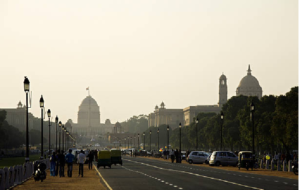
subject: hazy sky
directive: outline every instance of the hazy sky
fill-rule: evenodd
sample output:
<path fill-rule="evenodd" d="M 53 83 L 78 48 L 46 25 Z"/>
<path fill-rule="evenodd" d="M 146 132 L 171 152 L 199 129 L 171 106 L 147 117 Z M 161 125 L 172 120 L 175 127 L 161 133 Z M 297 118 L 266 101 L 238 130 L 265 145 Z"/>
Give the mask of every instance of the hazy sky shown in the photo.
<path fill-rule="evenodd" d="M 113 122 L 126 120 L 134 115 L 147 114 L 153 111 L 155 106 L 164 101 L 167 108 L 183 108 L 193 105 L 209 105 L 218 103 L 218 81 L 223 71 L 228 79 L 228 98 L 234 96 L 239 82 L 246 74 L 247 66 L 251 64 L 252 73 L 259 81 L 265 95 L 273 94 L 278 95 L 285 93 L 298 84 L 298 5 L 297 0 L 160 0 L 90 0 L 86 1 L 78 0 L 31 0 L 0 0 L 0 69 L 1 91 L 0 108 L 15 108 L 19 100 L 25 103 L 25 94 L 23 88 L 24 75 L 29 78 L 33 95 L 31 112 L 40 118 L 39 98 L 43 94 L 46 108 L 52 110 L 53 115 L 57 115 L 64 123 L 70 118 L 77 123 L 78 106 L 87 95 L 86 87 L 90 87 L 92 97 L 99 103 L 102 123 L 108 118 Z"/>

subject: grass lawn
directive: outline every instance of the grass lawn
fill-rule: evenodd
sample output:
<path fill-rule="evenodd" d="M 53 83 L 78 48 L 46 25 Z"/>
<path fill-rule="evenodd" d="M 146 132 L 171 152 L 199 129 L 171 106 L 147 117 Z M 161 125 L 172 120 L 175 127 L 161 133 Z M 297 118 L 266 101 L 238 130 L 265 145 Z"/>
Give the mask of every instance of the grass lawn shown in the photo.
<path fill-rule="evenodd" d="M 8 167 L 16 165 L 23 165 L 25 161 L 25 157 L 14 157 L 12 158 L 4 158 L 0 160 L 0 169 L 5 168 L 3 167 Z M 32 161 L 39 160 L 40 156 L 40 154 L 35 154 L 37 155 L 31 155 L 30 154 L 29 159 L 32 163 Z"/>

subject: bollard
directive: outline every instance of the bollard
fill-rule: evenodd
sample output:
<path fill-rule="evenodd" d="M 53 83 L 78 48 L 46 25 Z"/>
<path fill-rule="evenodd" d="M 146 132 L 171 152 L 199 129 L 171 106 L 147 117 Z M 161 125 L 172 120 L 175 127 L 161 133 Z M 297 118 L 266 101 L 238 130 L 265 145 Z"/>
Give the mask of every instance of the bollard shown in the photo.
<path fill-rule="evenodd" d="M 266 169 L 269 169 L 270 161 L 268 160 L 266 160 Z"/>
<path fill-rule="evenodd" d="M 14 185 L 18 185 L 19 183 L 18 169 L 18 166 L 14 166 L 14 176 L 15 174 L 14 181 Z"/>
<path fill-rule="evenodd" d="M 8 189 L 9 187 L 9 177 L 8 168 L 6 167 L 3 168 L 5 175 L 4 173 L 5 179 L 5 189 Z"/>
<path fill-rule="evenodd" d="M 264 168 L 263 165 L 263 160 L 261 158 L 260 163 L 260 168 L 263 169 Z"/>
<path fill-rule="evenodd" d="M 0 169 L 1 180 L 0 183 L 0 190 L 5 190 L 5 173 L 3 169 Z"/>
<path fill-rule="evenodd" d="M 281 161 L 279 159 L 277 162 L 277 171 L 281 171 Z"/>
<path fill-rule="evenodd" d="M 14 175 L 15 177 L 14 173 L 14 169 L 11 165 L 11 168 L 10 166 L 8 170 L 9 174 L 9 187 L 15 186 L 14 185 Z"/>
<path fill-rule="evenodd" d="M 289 160 L 288 165 L 288 172 L 293 172 L 292 167 L 292 160 Z"/>
<path fill-rule="evenodd" d="M 19 175 L 20 183 L 22 183 L 24 179 L 23 172 L 23 167 L 24 166 L 20 165 L 19 170 Z"/>
<path fill-rule="evenodd" d="M 287 164 L 285 159 L 283 162 L 283 171 L 287 171 Z"/>
<path fill-rule="evenodd" d="M 274 169 L 274 160 L 272 158 L 271 165 L 271 171 L 275 170 Z"/>

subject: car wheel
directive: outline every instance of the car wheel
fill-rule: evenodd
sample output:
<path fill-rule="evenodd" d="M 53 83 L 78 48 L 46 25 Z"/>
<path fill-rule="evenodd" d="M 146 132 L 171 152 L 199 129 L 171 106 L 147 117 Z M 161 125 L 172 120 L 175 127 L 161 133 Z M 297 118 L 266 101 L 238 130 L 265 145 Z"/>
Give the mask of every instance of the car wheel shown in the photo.
<path fill-rule="evenodd" d="M 218 160 L 215 165 L 218 166 L 220 166 L 220 162 Z"/>
<path fill-rule="evenodd" d="M 187 161 L 190 163 L 188 164 L 193 164 L 193 161 L 191 160 Z"/>

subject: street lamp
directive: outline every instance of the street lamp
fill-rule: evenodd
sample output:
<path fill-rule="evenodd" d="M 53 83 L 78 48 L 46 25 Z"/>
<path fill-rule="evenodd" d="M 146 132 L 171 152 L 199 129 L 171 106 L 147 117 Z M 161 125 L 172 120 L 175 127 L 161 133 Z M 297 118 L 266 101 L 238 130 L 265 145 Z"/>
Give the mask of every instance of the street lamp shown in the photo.
<path fill-rule="evenodd" d="M 222 111 L 221 112 L 220 118 L 221 120 L 221 152 L 222 150 L 222 131 L 223 125 L 224 115 Z"/>
<path fill-rule="evenodd" d="M 198 121 L 199 123 L 198 116 L 195 121 L 196 123 L 196 150 L 198 150 L 198 131 L 197 127 Z"/>
<path fill-rule="evenodd" d="M 64 137 L 63 133 L 64 129 L 64 125 L 62 125 L 61 130 L 61 141 L 62 145 L 61 150 L 64 150 Z"/>
<path fill-rule="evenodd" d="M 158 153 L 159 151 L 159 127 L 157 131 L 158 139 Z"/>
<path fill-rule="evenodd" d="M 181 123 L 179 123 L 179 139 L 180 137 L 179 141 L 180 139 L 179 144 L 180 144 L 179 147 L 179 156 L 180 154 L 179 159 L 179 163 L 181 163 Z"/>
<path fill-rule="evenodd" d="M 49 121 L 49 142 L 48 140 L 49 144 L 49 158 L 51 156 L 50 151 L 51 146 L 50 148 L 51 144 L 49 143 L 51 143 L 50 138 L 51 140 L 50 136 L 51 132 L 50 134 L 50 128 L 51 124 L 50 121 L 51 115 L 51 111 L 52 110 L 48 109 L 47 113 Z"/>
<path fill-rule="evenodd" d="M 253 101 L 252 101 L 250 105 L 250 117 L 252 121 L 253 131 L 252 147 L 253 149 L 253 163 L 254 163 L 255 154 L 254 139 L 254 134 L 255 136 L 254 131 L 254 115 L 255 107 Z M 251 165 L 253 166 L 253 164 Z M 252 168 L 253 171 L 253 167 Z"/>
<path fill-rule="evenodd" d="M 128 143 L 128 150 L 129 148 L 129 135 L 127 139 Z"/>
<path fill-rule="evenodd" d="M 44 116 L 43 113 L 44 105 L 44 101 L 43 96 L 41 96 L 40 101 L 41 115 L 41 155 L 40 159 L 43 159 L 43 120 Z"/>
<path fill-rule="evenodd" d="M 24 90 L 26 94 L 26 149 L 25 162 L 28 162 L 29 160 L 29 142 L 28 121 L 28 95 L 30 88 L 30 82 L 26 76 L 25 75 L 24 84 Z"/>
<path fill-rule="evenodd" d="M 59 151 L 61 151 L 61 130 L 62 124 L 60 120 L 59 125 L 59 129 L 60 127 L 59 134 Z"/>
<path fill-rule="evenodd" d="M 145 132 L 143 133 L 144 141 L 143 146 L 143 150 L 145 150 Z"/>
<path fill-rule="evenodd" d="M 150 153 L 151 151 L 151 133 L 152 133 L 150 129 Z"/>
<path fill-rule="evenodd" d="M 56 116 L 55 120 L 56 126 L 55 132 L 56 134 L 56 138 L 55 136 L 56 140 L 56 153 L 57 151 L 57 127 L 58 121 L 58 117 Z"/>
<path fill-rule="evenodd" d="M 169 151 L 169 125 L 167 125 L 167 148 Z"/>
<path fill-rule="evenodd" d="M 139 132 L 138 135 L 138 151 L 140 149 L 139 140 Z"/>

